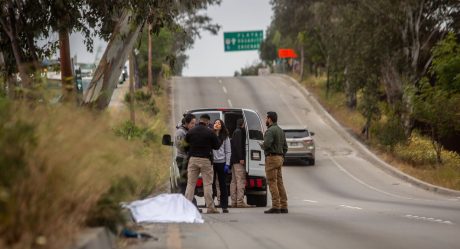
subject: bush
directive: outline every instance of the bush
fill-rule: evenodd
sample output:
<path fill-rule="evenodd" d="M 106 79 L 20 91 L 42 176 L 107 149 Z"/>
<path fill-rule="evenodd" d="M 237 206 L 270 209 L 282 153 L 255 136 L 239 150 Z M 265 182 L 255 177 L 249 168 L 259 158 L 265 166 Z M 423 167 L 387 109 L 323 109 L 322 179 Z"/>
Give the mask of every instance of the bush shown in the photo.
<path fill-rule="evenodd" d="M 125 121 L 125 122 L 121 124 L 121 125 L 114 129 L 115 134 L 124 138 L 128 140 L 138 139 L 148 144 L 154 141 L 158 138 L 157 137 L 153 131 L 146 128 L 142 128 L 138 126 L 137 126 L 130 121 Z"/>
<path fill-rule="evenodd" d="M 397 118 L 392 117 L 385 123 L 377 123 L 374 125 L 373 132 L 381 145 L 392 151 L 397 144 L 406 141 L 406 137 L 404 132 L 404 128 L 401 124 Z"/>
<path fill-rule="evenodd" d="M 152 98 L 144 107 L 144 110 L 149 113 L 153 115 L 155 115 L 159 113 L 159 108 L 157 107 L 155 99 Z"/>
<path fill-rule="evenodd" d="M 148 92 L 146 92 L 142 90 L 136 90 L 134 93 L 134 97 L 137 103 L 138 102 L 147 102 L 152 98 L 152 94 Z M 125 99 L 124 97 L 125 102 L 130 103 L 131 101 L 130 93 L 128 91 L 125 95 Z"/>
<path fill-rule="evenodd" d="M 396 156 L 409 163 L 416 167 L 425 167 L 428 165 L 434 165 L 436 162 L 436 154 L 434 150 L 430 140 L 425 138 L 414 132 L 409 139 L 407 145 L 401 144 L 396 145 L 394 151 Z"/>

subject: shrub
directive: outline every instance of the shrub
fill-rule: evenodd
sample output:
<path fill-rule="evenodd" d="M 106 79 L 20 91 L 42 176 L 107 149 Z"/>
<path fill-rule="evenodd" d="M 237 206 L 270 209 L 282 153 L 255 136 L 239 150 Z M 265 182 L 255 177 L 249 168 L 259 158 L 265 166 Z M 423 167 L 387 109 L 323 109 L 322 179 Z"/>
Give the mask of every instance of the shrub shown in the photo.
<path fill-rule="evenodd" d="M 137 103 L 138 102 L 147 102 L 152 98 L 152 94 L 143 90 L 136 90 L 134 93 L 134 97 Z M 125 102 L 130 103 L 131 101 L 130 93 L 128 92 L 127 91 L 124 98 Z"/>
<path fill-rule="evenodd" d="M 153 115 L 154 115 L 158 114 L 159 110 L 159 108 L 157 107 L 155 99 L 152 98 L 144 107 L 144 110 L 149 113 Z"/>
<path fill-rule="evenodd" d="M 384 123 L 377 123 L 374 125 L 373 132 L 381 145 L 392 151 L 397 144 L 406 141 L 406 137 L 404 132 L 404 128 L 401 124 L 397 118 L 392 117 Z"/>
<path fill-rule="evenodd" d="M 428 165 L 432 165 L 436 163 L 436 154 L 430 141 L 430 140 L 425 138 L 414 132 L 409 139 L 407 146 L 403 144 L 399 144 L 395 146 L 395 154 L 400 158 L 405 161 L 410 163 L 416 167 L 425 167 Z"/>

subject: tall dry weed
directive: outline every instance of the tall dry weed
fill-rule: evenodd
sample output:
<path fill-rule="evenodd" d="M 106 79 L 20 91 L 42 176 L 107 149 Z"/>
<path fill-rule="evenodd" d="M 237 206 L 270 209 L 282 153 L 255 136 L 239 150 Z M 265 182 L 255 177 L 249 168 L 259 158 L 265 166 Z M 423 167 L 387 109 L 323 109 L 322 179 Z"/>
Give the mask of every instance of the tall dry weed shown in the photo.
<path fill-rule="evenodd" d="M 32 110 L 28 107 L 15 105 L 8 107 L 9 116 L 1 118 L 0 129 L 13 129 L 16 124 L 21 123 L 34 127 L 29 142 L 25 142 L 24 153 L 19 156 L 25 165 L 22 174 L 16 177 L 10 185 L 2 184 L 7 179 L 1 179 L 0 188 L 1 197 L 0 208 L 0 246 L 11 248 L 64 248 L 69 241 L 84 225 L 90 211 L 100 199 L 119 179 L 126 178 L 132 179 L 135 184 L 135 190 L 131 192 L 131 196 L 123 196 L 128 201 L 147 191 L 153 189 L 165 179 L 168 153 L 158 146 L 148 148 L 139 141 L 127 141 L 114 135 L 108 116 L 72 107 L 39 107 Z M 14 147 L 9 141 L 3 141 L 0 132 L 0 157 L 7 158 L 2 161 L 1 170 L 15 167 L 17 162 L 4 155 L 9 146 Z"/>

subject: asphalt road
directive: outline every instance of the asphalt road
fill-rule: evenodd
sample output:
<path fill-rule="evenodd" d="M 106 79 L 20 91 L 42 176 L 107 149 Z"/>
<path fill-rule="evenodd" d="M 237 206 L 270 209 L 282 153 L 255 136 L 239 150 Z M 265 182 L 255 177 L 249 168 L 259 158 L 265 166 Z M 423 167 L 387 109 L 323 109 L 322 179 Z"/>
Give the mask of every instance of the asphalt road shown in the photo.
<path fill-rule="evenodd" d="M 152 232 L 166 236 L 158 242 L 144 244 L 144 248 L 283 248 L 416 248 L 460 248 L 460 197 L 445 196 L 422 190 L 386 173 L 366 160 L 367 156 L 358 150 L 355 145 L 337 132 L 319 109 L 315 109 L 310 100 L 302 95 L 291 80 L 284 77 L 274 75 L 265 77 L 191 78 L 173 78 L 173 116 L 178 119 L 185 110 L 206 107 L 242 107 L 254 109 L 263 115 L 270 110 L 278 112 L 280 124 L 298 124 L 307 125 L 310 130 L 315 132 L 316 152 L 316 166 L 306 166 L 293 162 L 283 167 L 283 174 L 289 202 L 289 214 L 273 215 L 263 214 L 264 208 L 240 209 L 230 209 L 230 214 L 204 215 L 205 224 L 199 225 L 190 224 L 154 225 L 146 228 Z"/>

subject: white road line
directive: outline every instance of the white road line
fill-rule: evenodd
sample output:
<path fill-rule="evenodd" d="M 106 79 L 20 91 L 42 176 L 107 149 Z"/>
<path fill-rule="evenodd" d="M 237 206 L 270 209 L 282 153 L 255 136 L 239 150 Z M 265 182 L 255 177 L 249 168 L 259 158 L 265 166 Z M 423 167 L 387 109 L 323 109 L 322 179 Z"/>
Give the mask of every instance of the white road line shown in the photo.
<path fill-rule="evenodd" d="M 378 192 L 392 197 L 410 200 L 418 200 L 418 199 L 407 197 L 405 197 L 393 194 L 387 192 L 376 188 L 364 182 L 353 175 L 339 164 L 334 158 L 329 155 L 328 154 L 328 158 L 343 172 L 349 176 L 357 182 L 369 188 Z"/>
<path fill-rule="evenodd" d="M 318 203 L 318 201 L 310 200 L 303 200 L 304 202 L 317 203 Z"/>
<path fill-rule="evenodd" d="M 227 94 L 227 90 L 225 86 L 222 87 L 222 88 L 225 94 Z"/>
<path fill-rule="evenodd" d="M 352 209 L 362 210 L 362 208 L 358 207 L 351 206 L 345 205 L 339 205 L 342 207 Z"/>
<path fill-rule="evenodd" d="M 233 107 L 232 103 L 230 99 L 227 99 L 227 101 L 229 105 L 229 107 Z"/>
<path fill-rule="evenodd" d="M 432 222 L 436 223 L 445 224 L 453 225 L 454 223 L 450 221 L 447 221 L 440 219 L 433 218 L 429 217 L 419 216 L 407 214 L 407 215 L 403 216 L 410 219 L 412 219 L 426 221 Z"/>
<path fill-rule="evenodd" d="M 220 79 L 219 78 L 219 83 L 222 84 L 222 80 Z"/>

